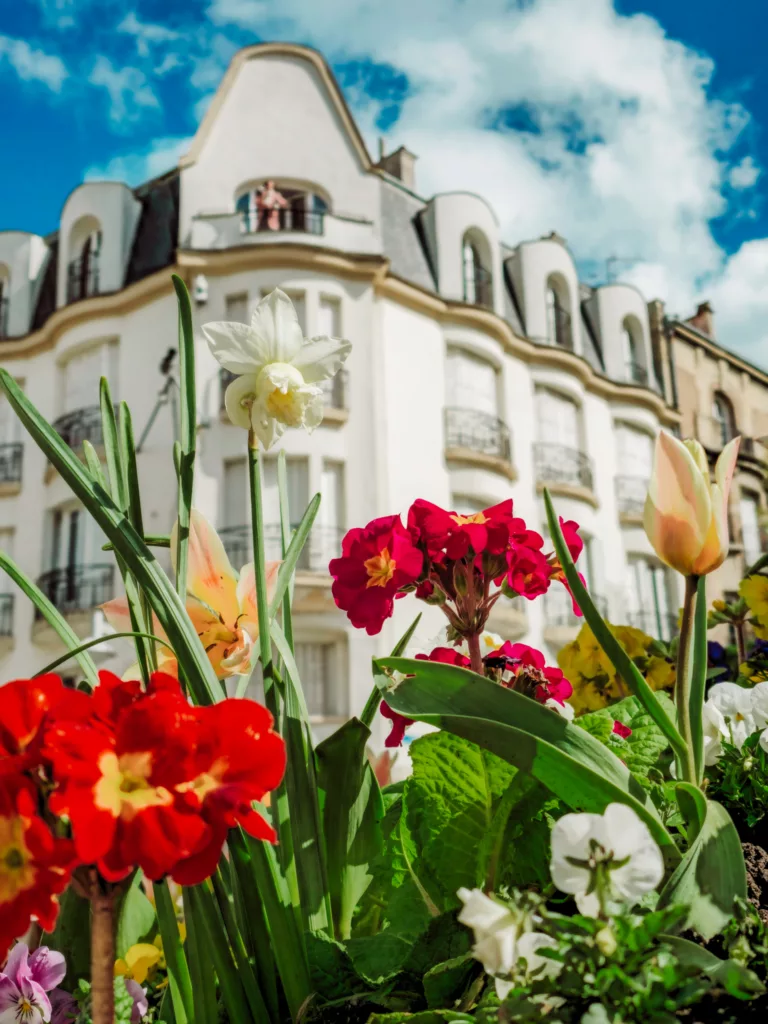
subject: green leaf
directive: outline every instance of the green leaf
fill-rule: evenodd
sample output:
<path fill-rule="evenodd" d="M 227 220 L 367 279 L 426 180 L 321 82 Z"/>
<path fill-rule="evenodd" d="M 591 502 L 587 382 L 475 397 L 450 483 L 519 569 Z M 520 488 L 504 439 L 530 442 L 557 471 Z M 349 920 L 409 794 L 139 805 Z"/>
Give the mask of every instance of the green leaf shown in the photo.
<path fill-rule="evenodd" d="M 549 529 L 558 559 L 563 569 L 570 589 L 596 639 L 629 689 L 639 700 L 664 734 L 675 751 L 684 759 L 687 748 L 684 740 L 659 703 L 654 692 L 602 618 L 580 578 L 566 545 L 548 490 L 544 489 L 544 499 Z"/>
<path fill-rule="evenodd" d="M 565 719 L 526 696 L 500 686 L 461 668 L 427 661 L 385 657 L 374 662 L 383 696 L 396 711 L 466 738 L 532 775 L 572 809 L 601 813 L 609 803 L 616 801 L 629 804 L 646 824 L 671 865 L 680 861 L 679 852 L 648 795 L 622 762 L 605 746 L 584 730 L 568 723 Z M 384 673 L 393 670 L 407 677 L 395 685 Z"/>
<path fill-rule="evenodd" d="M 733 997 L 746 1000 L 750 999 L 765 992 L 765 986 L 754 972 L 739 962 L 731 959 L 723 960 L 699 944 L 675 935 L 661 935 L 658 937 L 671 947 L 678 959 L 682 964 L 696 967 L 709 977 L 718 985 L 722 987 Z"/>
<path fill-rule="evenodd" d="M 179 315 L 180 405 L 180 431 L 179 452 L 177 460 L 178 492 L 177 513 L 178 523 L 176 557 L 176 589 L 182 595 L 186 594 L 188 552 L 190 517 L 193 495 L 196 436 L 196 400 L 194 338 L 191 303 L 188 291 L 184 282 L 178 275 L 173 274 L 172 279 L 177 298 Z"/>
<path fill-rule="evenodd" d="M 326 846 L 328 879 L 335 934 L 342 940 L 350 937 L 353 912 L 372 880 L 371 864 L 381 850 L 383 842 L 381 827 L 384 810 L 380 789 L 366 755 L 366 747 L 371 731 L 357 719 L 353 717 L 318 746 L 316 751 L 318 786 Z"/>
<path fill-rule="evenodd" d="M 687 827 L 689 844 L 693 843 L 695 839 L 705 824 L 707 812 L 707 800 L 703 792 L 695 785 L 680 781 L 675 788 L 675 792 L 679 808 Z"/>
<path fill-rule="evenodd" d="M 693 749 L 697 781 L 702 781 L 704 768 L 704 743 L 702 714 L 706 687 L 708 658 L 707 629 L 706 575 L 702 575 L 698 580 L 692 639 L 692 653 L 693 661 L 691 674 L 689 699 L 690 715 L 691 742 Z"/>
<path fill-rule="evenodd" d="M 686 925 L 696 930 L 705 940 L 709 940 L 723 929 L 734 914 L 737 899 L 745 900 L 747 892 L 746 870 L 739 836 L 725 808 L 713 801 L 707 801 L 703 824 L 685 856 L 660 893 L 659 908 L 679 904 L 690 907 Z M 689 808 L 693 803 L 690 792 L 695 787 L 689 787 Z"/>
<path fill-rule="evenodd" d="M 83 642 L 76 648 L 57 658 L 33 674 L 39 676 L 51 672 L 61 664 L 80 653 L 105 642 L 105 636 L 99 636 Z M 148 633 L 128 631 L 122 632 L 109 633 L 108 640 L 124 638 L 145 638 L 157 643 L 168 645 L 160 638 Z"/>
<path fill-rule="evenodd" d="M 350 957 L 343 944 L 320 933 L 307 932 L 305 938 L 313 990 L 325 1000 L 340 1000 L 360 993 L 369 992 L 372 988 L 357 973 Z"/>
<path fill-rule="evenodd" d="M 381 703 L 381 694 L 375 681 L 371 692 L 359 717 L 361 722 L 370 729 Z M 423 614 L 420 612 L 396 644 L 391 653 L 393 657 L 402 656 L 416 629 Z"/>
<path fill-rule="evenodd" d="M 55 929 L 52 933 L 44 933 L 40 943 L 65 955 L 67 966 L 68 987 L 72 988 L 76 979 L 90 977 L 90 901 L 76 892 L 71 885 L 60 896 L 60 907 Z"/>
<path fill-rule="evenodd" d="M 478 965 L 476 960 L 468 952 L 431 967 L 424 975 L 423 980 L 424 991 L 428 1007 L 435 1008 L 454 1005 L 466 988 L 468 982 Z"/>
<path fill-rule="evenodd" d="M 295 532 L 279 569 L 274 591 L 269 610 L 270 619 L 274 619 L 281 607 L 286 592 L 290 586 L 297 563 L 309 536 L 320 506 L 321 496 L 317 493 L 310 502 Z"/>
<path fill-rule="evenodd" d="M 141 941 L 148 940 L 156 922 L 155 909 L 145 895 L 141 883 L 142 878 L 141 873 L 137 871 L 131 885 L 122 896 L 117 910 L 116 957 L 123 957 L 131 946 Z"/>
<path fill-rule="evenodd" d="M 196 1019 L 195 1012 L 197 1000 L 203 1005 L 212 998 L 215 1006 L 215 991 L 211 994 L 203 995 L 201 989 L 206 984 L 212 987 L 212 980 L 203 975 L 195 977 L 194 998 L 190 967 L 181 942 L 175 907 L 169 890 L 167 880 L 153 883 L 158 922 L 168 974 L 169 986 L 176 1024 L 189 1024 Z M 203 1024 L 207 1024 L 207 1018 L 203 1016 Z M 198 950 L 195 944 L 195 955 Z"/>
<path fill-rule="evenodd" d="M 615 752 L 635 776 L 642 780 L 651 768 L 657 766 L 660 754 L 669 747 L 667 738 L 637 698 L 630 696 L 606 708 L 580 716 L 574 721 L 577 726 L 584 728 Z M 630 736 L 622 740 L 612 733 L 614 719 L 632 730 Z M 656 698 L 667 713 L 674 714 L 674 704 L 665 694 L 659 693 Z"/>
<path fill-rule="evenodd" d="M 398 1012 L 394 1013 L 374 1014 L 369 1018 L 367 1024 L 463 1024 L 467 1022 L 473 1023 L 475 1018 L 468 1014 L 452 1010 L 439 1009 L 434 1011 L 430 1009 L 413 1014 Z"/>
<path fill-rule="evenodd" d="M 66 620 L 48 598 L 22 571 L 4 551 L 0 551 L 0 570 L 4 571 L 33 603 L 43 617 L 62 641 L 68 652 L 64 660 L 74 657 L 83 672 L 85 678 L 91 688 L 97 686 L 99 682 L 97 669 L 91 658 L 81 649 L 82 642 Z"/>
<path fill-rule="evenodd" d="M 186 958 L 189 966 L 192 992 L 194 995 L 193 1016 L 186 1019 L 196 1024 L 218 1024 L 217 994 L 216 977 L 211 957 L 206 946 L 207 939 L 203 924 L 196 925 L 195 906 L 191 887 L 183 887 L 182 894 L 185 920 L 187 927 L 185 947 Z"/>

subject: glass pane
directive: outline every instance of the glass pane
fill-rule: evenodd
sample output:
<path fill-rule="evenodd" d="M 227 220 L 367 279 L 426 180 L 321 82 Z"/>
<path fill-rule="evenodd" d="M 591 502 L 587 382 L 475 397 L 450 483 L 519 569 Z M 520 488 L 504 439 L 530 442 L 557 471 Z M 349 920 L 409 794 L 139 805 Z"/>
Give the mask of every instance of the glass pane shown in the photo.
<path fill-rule="evenodd" d="M 102 363 L 103 349 L 99 347 L 70 358 L 64 366 L 64 375 L 63 412 L 68 413 L 99 404 L 99 381 L 104 369 Z"/>
<path fill-rule="evenodd" d="M 310 715 L 324 715 L 332 713 L 329 709 L 333 703 L 329 698 L 329 691 L 331 683 L 329 676 L 329 653 L 331 645 L 319 643 L 297 642 L 295 646 L 295 657 Z"/>
<path fill-rule="evenodd" d="M 478 410 L 494 416 L 498 415 L 497 373 L 495 367 L 486 361 L 459 350 L 451 350 L 448 355 L 447 380 L 448 406 Z"/>
<path fill-rule="evenodd" d="M 249 323 L 248 310 L 248 297 L 246 293 L 242 294 L 227 296 L 225 300 L 225 320 L 230 322 Z"/>
<path fill-rule="evenodd" d="M 246 525 L 249 521 L 248 482 L 246 459 L 238 459 L 225 462 L 224 466 L 222 519 L 224 528 Z"/>
<path fill-rule="evenodd" d="M 341 337 L 340 316 L 340 304 L 338 299 L 326 297 L 321 297 L 318 312 L 317 334 L 321 336 L 326 335 L 332 337 Z"/>
<path fill-rule="evenodd" d="M 761 540 L 760 536 L 758 502 L 753 495 L 742 494 L 740 505 L 742 532 L 742 539 L 746 561 L 749 566 L 756 561 L 761 553 Z"/>
<path fill-rule="evenodd" d="M 556 444 L 570 448 L 579 448 L 579 417 L 577 404 L 567 398 L 546 390 L 541 390 L 536 393 L 536 403 L 538 438 L 541 442 Z"/>
<path fill-rule="evenodd" d="M 648 433 L 625 426 L 619 426 L 617 430 L 619 462 L 619 471 L 621 475 L 649 478 L 651 474 L 653 457 L 653 441 Z"/>
<path fill-rule="evenodd" d="M 20 429 L 20 423 L 8 400 L 4 394 L 0 394 L 0 444 L 6 444 L 18 442 L 21 438 Z"/>

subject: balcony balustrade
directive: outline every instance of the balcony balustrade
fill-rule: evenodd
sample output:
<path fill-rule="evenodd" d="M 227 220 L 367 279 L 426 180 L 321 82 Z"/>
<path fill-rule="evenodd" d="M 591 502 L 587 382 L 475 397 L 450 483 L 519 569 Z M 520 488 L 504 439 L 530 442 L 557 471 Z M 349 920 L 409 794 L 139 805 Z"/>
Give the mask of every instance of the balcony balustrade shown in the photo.
<path fill-rule="evenodd" d="M 627 624 L 644 632 L 654 638 L 668 641 L 678 634 L 677 616 L 652 608 L 631 612 L 625 616 Z"/>
<path fill-rule="evenodd" d="M 620 515 L 635 517 L 642 517 L 644 510 L 649 481 L 646 476 L 618 476 L 615 481 L 618 508 Z"/>
<path fill-rule="evenodd" d="M 469 408 L 452 407 L 445 410 L 445 449 L 465 449 L 507 462 L 511 462 L 511 440 L 509 428 L 501 419 L 481 411 Z"/>
<path fill-rule="evenodd" d="M 114 589 L 114 565 L 107 563 L 96 564 L 74 565 L 49 570 L 41 575 L 38 580 L 38 586 L 49 600 L 64 614 L 91 611 L 112 598 Z M 43 618 L 37 609 L 35 615 L 37 619 Z"/>
<path fill-rule="evenodd" d="M 0 444 L 0 485 L 20 483 L 22 478 L 23 444 L 19 442 Z"/>
<path fill-rule="evenodd" d="M 99 406 L 92 406 L 67 413 L 53 421 L 53 427 L 70 447 L 76 450 L 80 448 L 84 440 L 87 440 L 96 447 L 103 445 L 103 438 L 101 410 Z"/>
<path fill-rule="evenodd" d="M 329 561 L 341 554 L 341 542 L 346 530 L 340 527 L 317 525 L 313 528 L 297 563 L 297 569 L 316 572 L 327 572 Z M 219 529 L 219 535 L 233 568 L 239 571 L 246 564 L 252 560 L 252 533 L 250 524 L 236 525 Z M 282 560 L 281 524 L 266 524 L 264 529 L 265 553 L 268 561 Z M 298 523 L 291 528 L 295 529 Z"/>
<path fill-rule="evenodd" d="M 289 232 L 302 232 L 315 235 L 323 235 L 325 211 L 310 210 L 295 206 L 289 206 L 284 208 L 244 211 L 241 215 L 241 230 L 246 234 L 261 232 L 268 233 Z"/>
<path fill-rule="evenodd" d="M 582 487 L 592 491 L 594 483 L 591 459 L 578 449 L 558 444 L 538 441 L 534 446 L 534 457 L 537 482 L 547 485 L 558 484 Z"/>

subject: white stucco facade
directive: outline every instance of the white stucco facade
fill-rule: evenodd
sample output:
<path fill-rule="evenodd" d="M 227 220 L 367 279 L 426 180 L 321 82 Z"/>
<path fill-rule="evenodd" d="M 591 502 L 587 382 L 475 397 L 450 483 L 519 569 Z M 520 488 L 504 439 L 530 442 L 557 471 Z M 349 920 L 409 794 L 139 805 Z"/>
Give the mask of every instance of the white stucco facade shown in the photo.
<path fill-rule="evenodd" d="M 13 269 L 7 337 L 0 345 L 0 359 L 75 448 L 84 436 L 97 441 L 98 428 L 88 410 L 98 404 L 98 376 L 107 374 L 116 397 L 130 403 L 136 436 L 140 437 L 165 381 L 157 366 L 177 338 L 171 271 L 202 287 L 194 308 L 199 423 L 195 503 L 234 547 L 242 543 L 245 435 L 222 417 L 220 373 L 201 335 L 205 321 L 246 318 L 263 295 L 278 285 L 294 298 L 307 335 L 335 332 L 354 343 L 343 377 L 330 395 L 324 422 L 312 435 L 290 430 L 283 437 L 295 496 L 324 495 L 316 533 L 297 579 L 294 628 L 310 696 L 319 731 L 360 709 L 371 688 L 370 658 L 388 652 L 419 610 L 425 612 L 417 636 L 427 642 L 443 624 L 441 613 L 410 598 L 396 602 L 396 613 L 377 638 L 353 629 L 332 601 L 327 566 L 346 529 L 407 508 L 419 496 L 462 512 L 510 498 L 531 527 L 544 531 L 541 487 L 549 485 L 561 516 L 581 522 L 588 544 L 587 579 L 616 622 L 644 609 L 628 595 L 634 558 L 657 567 L 638 522 L 637 509 L 620 500 L 618 477 L 642 478 L 647 468 L 618 446 L 617 423 L 636 429 L 638 446 L 679 419 L 654 381 L 646 304 L 633 288 L 600 288 L 583 304 L 573 260 L 562 240 L 550 238 L 502 247 L 496 216 L 484 199 L 462 192 L 423 200 L 371 163 L 327 68 L 313 50 L 268 44 L 239 52 L 178 172 L 134 192 L 119 184 L 88 184 L 74 191 L 62 210 L 53 309 L 43 322 L 35 324 L 33 296 L 45 293 L 46 245 L 32 236 L 0 233 L 0 263 Z M 118 590 L 118 578 L 95 530 L 76 518 L 68 491 L 32 442 L 6 425 L 2 445 L 23 445 L 21 471 L 0 482 L 0 542 L 31 577 L 41 580 L 83 636 L 93 629 L 95 604 Z M 175 516 L 171 407 L 163 405 L 138 455 L 147 534 L 168 534 Z M 50 629 L 33 618 L 31 605 L 5 584 L 0 681 L 31 674 L 60 651 Z M 499 603 L 492 627 L 545 650 L 550 661 L 578 626 L 559 598 Z M 325 212 L 299 216 L 280 230 L 247 230 L 237 212 L 238 196 L 269 179 L 292 194 L 322 197 Z M 99 232 L 99 287 L 67 302 L 67 246 L 79 223 Z M 626 379 L 620 330 L 626 316 L 637 319 L 648 386 Z M 147 247 L 163 233 L 155 223 L 158 189 L 176 218 L 176 236 L 161 266 Z M 552 332 L 547 282 L 553 282 L 570 318 L 572 345 L 561 345 Z M 99 655 L 105 667 L 121 672 L 132 658 L 129 646 L 108 640 Z M 269 94 L 271 115 L 265 119 L 252 97 Z M 662 613 L 677 609 L 673 580 Z M 589 330 L 593 357 L 584 355 Z"/>

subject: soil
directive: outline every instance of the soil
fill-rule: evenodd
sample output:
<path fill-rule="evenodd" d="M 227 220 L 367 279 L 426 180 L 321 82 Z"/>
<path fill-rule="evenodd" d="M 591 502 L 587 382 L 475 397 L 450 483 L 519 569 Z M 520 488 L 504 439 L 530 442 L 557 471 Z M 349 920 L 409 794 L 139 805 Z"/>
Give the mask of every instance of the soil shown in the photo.
<path fill-rule="evenodd" d="M 768 922 L 768 852 L 761 846 L 748 842 L 742 844 L 747 871 L 748 891 L 749 901 L 755 906 L 763 921 Z"/>

